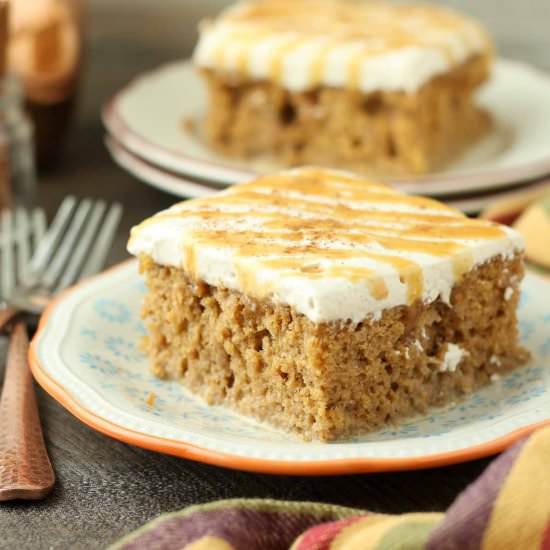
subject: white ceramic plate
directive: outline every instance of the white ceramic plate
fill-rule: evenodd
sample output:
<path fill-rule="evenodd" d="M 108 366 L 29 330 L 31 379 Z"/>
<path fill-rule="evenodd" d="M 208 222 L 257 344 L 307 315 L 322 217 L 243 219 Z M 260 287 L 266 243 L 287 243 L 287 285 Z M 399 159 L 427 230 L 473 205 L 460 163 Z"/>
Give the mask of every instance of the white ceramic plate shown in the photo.
<path fill-rule="evenodd" d="M 113 159 L 117 164 L 142 182 L 181 198 L 195 198 L 210 195 L 219 191 L 220 187 L 211 183 L 193 181 L 183 176 L 166 171 L 141 159 L 128 151 L 113 138 L 106 135 L 105 143 Z M 446 203 L 468 214 L 477 214 L 498 200 L 509 199 L 545 188 L 549 185 L 550 178 L 532 183 L 527 183 L 518 188 L 473 195 L 473 196 L 449 199 L 442 198 Z"/>
<path fill-rule="evenodd" d="M 150 163 L 175 173 L 224 185 L 244 180 L 274 168 L 273 164 L 265 161 L 239 162 L 220 156 L 209 149 L 196 133 L 184 129 L 184 121 L 193 120 L 198 125 L 206 109 L 205 88 L 188 60 L 169 64 L 137 78 L 115 96 L 103 109 L 103 120 L 110 133 L 128 150 Z M 505 187 L 550 173 L 550 76 L 523 63 L 500 59 L 496 63 L 492 79 L 480 92 L 480 103 L 491 111 L 496 120 L 495 129 L 489 136 L 473 148 L 458 162 L 443 172 L 416 179 L 391 181 L 398 188 L 407 192 L 443 196 L 452 194 L 483 191 Z"/>
<path fill-rule="evenodd" d="M 520 310 L 522 341 L 534 355 L 528 366 L 501 379 L 463 402 L 405 422 L 398 427 L 389 427 L 345 443 L 308 443 L 247 419 L 221 407 L 210 407 L 188 393 L 178 383 L 158 380 L 147 372 L 147 359 L 138 351 L 138 342 L 145 332 L 138 315 L 139 306 L 144 289 L 135 261 L 131 261 L 92 279 L 67 292 L 46 312 L 31 347 L 31 363 L 35 377 L 61 403 L 89 425 L 118 439 L 159 451 L 235 468 L 277 473 L 310 474 L 416 468 L 450 463 L 478 457 L 500 450 L 539 424 L 550 420 L 550 283 L 530 274 L 525 280 Z"/>
<path fill-rule="evenodd" d="M 213 194 L 220 191 L 220 186 L 208 183 L 196 182 L 187 177 L 169 172 L 147 162 L 129 152 L 114 139 L 106 135 L 105 140 L 106 146 L 114 161 L 122 168 L 141 181 L 156 188 L 181 198 L 197 198 Z"/>

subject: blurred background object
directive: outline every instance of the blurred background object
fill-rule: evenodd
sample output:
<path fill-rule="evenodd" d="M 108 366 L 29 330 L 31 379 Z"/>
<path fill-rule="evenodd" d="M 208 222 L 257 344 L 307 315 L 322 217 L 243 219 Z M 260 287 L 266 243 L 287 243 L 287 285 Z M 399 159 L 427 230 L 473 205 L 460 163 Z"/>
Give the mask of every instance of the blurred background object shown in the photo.
<path fill-rule="evenodd" d="M 8 21 L 11 16 L 10 10 L 11 2 L 4 0 L 0 1 L 0 208 L 9 208 L 15 203 L 28 205 L 33 201 L 35 176 L 34 171 L 33 146 L 33 131 L 23 107 L 24 96 L 17 77 L 7 72 L 7 58 L 9 43 Z"/>
<path fill-rule="evenodd" d="M 189 56 L 197 38 L 196 23 L 205 16 L 213 15 L 229 4 L 229 0 L 92 0 L 86 4 L 86 18 L 82 0 L 13 0 L 14 15 L 11 27 L 10 65 L 21 77 L 30 100 L 30 110 L 36 126 L 38 157 L 40 167 L 51 165 L 57 155 L 73 112 L 77 88 L 82 76 L 80 121 L 91 124 L 104 100 L 137 73 L 173 59 L 182 59 Z M 513 0 L 442 0 L 438 3 L 461 9 L 477 18 L 487 25 L 495 37 L 501 55 L 532 62 L 540 67 L 550 68 L 550 61 L 545 54 L 550 40 L 547 29 L 550 12 L 550 3 L 545 0 L 526 0 L 520 3 Z M 86 66 L 82 66 L 84 21 L 91 48 L 94 52 Z M 96 137 L 101 140 L 101 134 L 96 123 Z"/>
<path fill-rule="evenodd" d="M 33 147 L 33 132 L 32 125 L 24 109 L 24 96 L 18 79 L 12 75 L 5 75 L 0 81 L 0 208 L 11 207 L 16 204 L 29 206 L 34 202 L 35 182 L 35 177 Z"/>
<path fill-rule="evenodd" d="M 35 128 L 36 159 L 39 167 L 47 167 L 56 159 L 73 112 L 80 71 L 82 55 L 82 12 L 80 0 L 12 0 L 10 4 L 8 66 L 21 80 L 26 98 L 27 106 Z"/>

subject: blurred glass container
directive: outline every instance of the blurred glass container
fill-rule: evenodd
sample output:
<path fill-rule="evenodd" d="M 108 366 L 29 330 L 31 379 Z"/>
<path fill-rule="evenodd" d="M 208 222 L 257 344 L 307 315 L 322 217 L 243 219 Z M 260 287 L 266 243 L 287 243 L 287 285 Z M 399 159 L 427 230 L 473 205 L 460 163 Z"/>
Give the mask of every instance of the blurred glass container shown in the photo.
<path fill-rule="evenodd" d="M 24 110 L 24 98 L 21 86 L 17 77 L 9 74 L 0 80 L 0 208 L 9 208 L 15 205 L 22 205 L 29 206 L 34 202 L 35 180 L 33 145 L 33 130 L 32 125 Z"/>
<path fill-rule="evenodd" d="M 46 167 L 56 160 L 74 110 L 75 97 L 78 89 L 83 47 L 82 16 L 81 0 L 11 0 L 9 22 L 8 68 L 20 77 L 27 101 L 27 107 L 35 128 L 36 159 L 39 167 Z"/>

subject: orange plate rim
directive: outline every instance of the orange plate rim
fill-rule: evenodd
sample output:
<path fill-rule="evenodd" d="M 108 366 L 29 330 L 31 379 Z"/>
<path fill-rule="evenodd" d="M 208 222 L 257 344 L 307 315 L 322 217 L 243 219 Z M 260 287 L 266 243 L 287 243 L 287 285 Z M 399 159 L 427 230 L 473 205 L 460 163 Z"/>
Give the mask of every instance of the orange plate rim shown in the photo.
<path fill-rule="evenodd" d="M 49 375 L 43 367 L 38 358 L 37 346 L 53 311 L 62 305 L 68 296 L 97 278 L 125 267 L 136 260 L 130 259 L 119 264 L 100 274 L 90 277 L 60 294 L 47 308 L 42 316 L 37 330 L 29 348 L 29 362 L 34 377 L 43 389 L 79 420 L 93 429 L 117 440 L 153 451 L 222 467 L 259 473 L 287 475 L 332 475 L 412 470 L 445 466 L 478 459 L 501 452 L 520 439 L 542 426 L 550 424 L 550 419 L 519 428 L 505 435 L 484 443 L 459 450 L 416 457 L 390 458 L 360 458 L 311 461 L 278 460 L 255 458 L 219 452 L 182 441 L 164 438 L 138 432 L 101 417 L 83 406 L 58 382 Z"/>

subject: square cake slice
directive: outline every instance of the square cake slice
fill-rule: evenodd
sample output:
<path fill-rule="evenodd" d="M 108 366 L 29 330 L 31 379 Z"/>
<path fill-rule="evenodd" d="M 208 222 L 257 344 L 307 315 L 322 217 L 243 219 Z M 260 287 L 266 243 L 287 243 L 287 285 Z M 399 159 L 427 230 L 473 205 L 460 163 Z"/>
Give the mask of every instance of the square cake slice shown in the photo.
<path fill-rule="evenodd" d="M 220 14 L 216 19 L 202 23 L 194 60 L 208 85 L 209 103 L 203 132 L 209 144 L 223 153 L 241 158 L 272 157 L 286 165 L 314 164 L 349 169 L 362 174 L 392 176 L 420 174 L 442 168 L 490 128 L 490 117 L 475 105 L 474 93 L 489 74 L 492 57 L 492 43 L 486 31 L 476 21 L 441 6 L 358 0 L 258 0 L 238 3 Z"/>
<path fill-rule="evenodd" d="M 433 406 L 448 403 L 490 382 L 494 374 L 501 374 L 520 365 L 527 355 L 518 345 L 516 310 L 523 271 L 521 237 L 511 228 L 469 217 L 432 199 L 403 195 L 382 184 L 367 181 L 347 173 L 314 168 L 302 168 L 277 173 L 232 187 L 216 196 L 179 203 L 143 222 L 132 230 L 128 250 L 139 258 L 148 289 L 142 311 L 149 335 L 146 344 L 153 372 L 159 377 L 178 380 L 209 403 L 226 405 L 237 411 L 309 439 L 327 441 L 359 434 Z"/>

